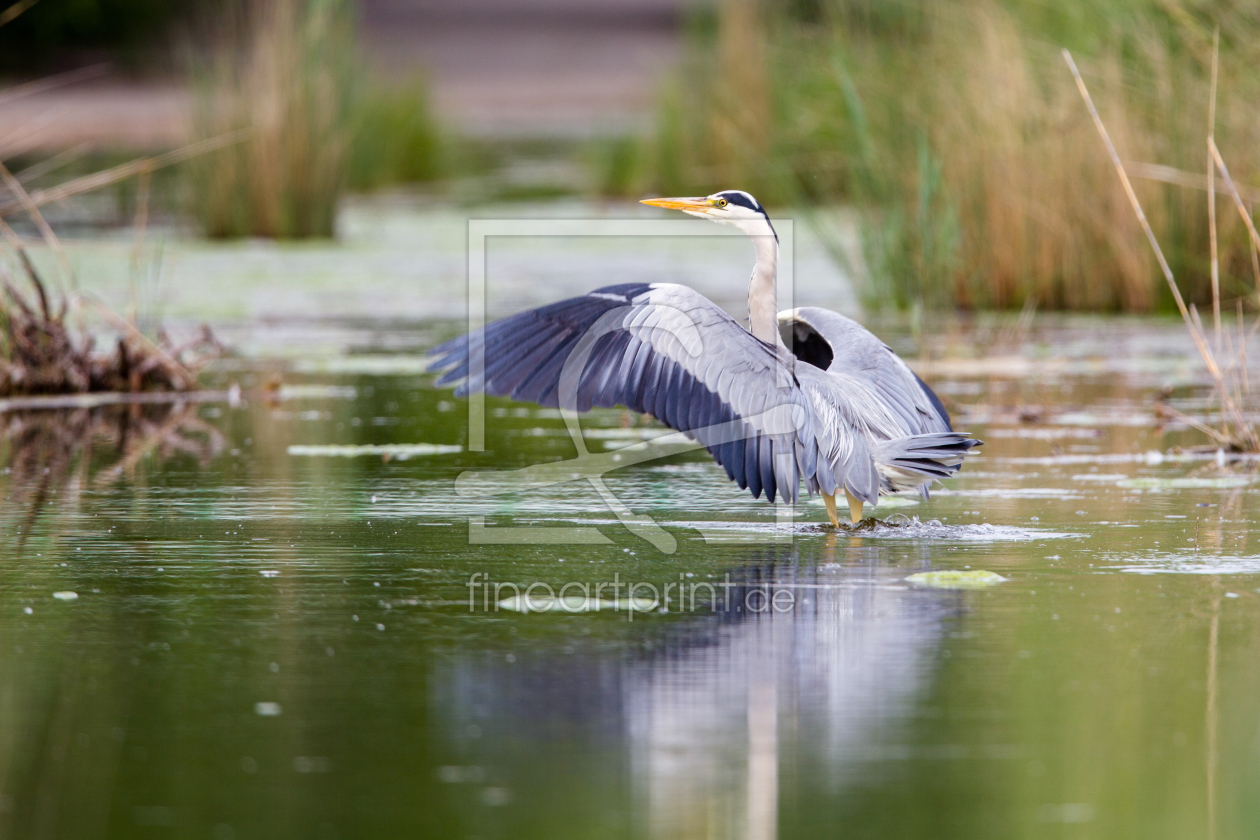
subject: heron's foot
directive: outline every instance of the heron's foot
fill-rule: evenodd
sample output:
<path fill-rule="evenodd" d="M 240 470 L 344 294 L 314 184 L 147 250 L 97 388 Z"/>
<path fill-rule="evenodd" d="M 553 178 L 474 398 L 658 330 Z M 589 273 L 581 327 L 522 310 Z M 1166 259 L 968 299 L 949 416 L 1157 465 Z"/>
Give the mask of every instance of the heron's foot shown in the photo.
<path fill-rule="evenodd" d="M 840 527 L 834 495 L 823 493 L 823 497 L 829 519 L 833 528 L 839 529 Z"/>
<path fill-rule="evenodd" d="M 857 498 L 849 492 L 846 486 L 845 493 L 850 511 L 851 523 L 856 526 L 862 521 L 863 505 L 863 501 Z"/>
<path fill-rule="evenodd" d="M 845 487 L 845 493 L 849 508 L 851 526 L 855 527 L 863 522 L 863 511 L 864 505 L 863 501 L 854 497 Z M 837 507 L 834 495 L 823 493 L 823 497 L 829 519 L 833 528 L 839 529 L 841 525 L 838 517 Z"/>

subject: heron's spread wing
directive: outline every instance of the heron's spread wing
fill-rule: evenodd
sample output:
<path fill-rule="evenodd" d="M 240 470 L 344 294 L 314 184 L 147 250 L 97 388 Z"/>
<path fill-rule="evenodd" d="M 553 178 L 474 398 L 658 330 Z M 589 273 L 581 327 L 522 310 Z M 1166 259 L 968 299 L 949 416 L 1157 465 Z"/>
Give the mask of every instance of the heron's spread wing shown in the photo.
<path fill-rule="evenodd" d="M 883 342 L 855 321 L 832 311 L 816 307 L 803 307 L 779 314 L 780 329 L 786 343 L 802 360 L 836 374 L 852 376 L 868 384 L 897 415 L 903 425 L 902 435 L 912 435 L 952 431 L 949 415 L 935 393 Z"/>
<path fill-rule="evenodd" d="M 465 379 L 457 393 L 477 391 L 581 411 L 619 404 L 654 417 L 701 442 L 734 480 L 757 496 L 795 501 L 800 478 L 813 479 L 820 463 L 813 403 L 802 391 L 792 371 L 793 361 L 755 337 L 716 305 L 688 287 L 670 284 L 627 284 L 608 287 L 494 322 L 479 332 L 455 339 L 432 350 L 435 369 L 445 370 L 438 385 Z M 836 491 L 829 470 L 822 470 L 821 489 Z M 480 374 L 470 363 L 479 354 L 485 362 Z"/>

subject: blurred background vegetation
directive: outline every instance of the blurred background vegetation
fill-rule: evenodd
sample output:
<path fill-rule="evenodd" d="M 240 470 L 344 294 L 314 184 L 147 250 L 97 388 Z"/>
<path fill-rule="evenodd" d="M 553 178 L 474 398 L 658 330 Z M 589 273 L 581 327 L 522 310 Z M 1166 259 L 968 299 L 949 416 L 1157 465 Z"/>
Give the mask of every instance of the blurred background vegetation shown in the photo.
<path fill-rule="evenodd" d="M 772 205 L 850 205 L 859 209 L 869 299 L 899 306 L 1022 307 L 1141 311 L 1170 308 L 1167 290 L 1060 55 L 1062 46 L 1075 51 L 1124 160 L 1174 168 L 1173 178 L 1197 182 L 1198 190 L 1146 178 L 1136 182 L 1139 195 L 1188 297 L 1203 302 L 1209 295 L 1205 167 L 1213 29 L 1220 27 L 1221 48 L 1216 137 L 1237 179 L 1254 182 L 1258 163 L 1260 7 L 1210 2 L 1034 0 L 728 0 L 694 26 L 688 64 L 663 99 L 655 137 L 609 149 L 601 159 L 601 188 L 618 194 L 705 192 L 715 184 L 742 184 Z M 1245 229 L 1236 213 L 1220 211 L 1222 286 L 1228 305 L 1255 289 Z"/>
<path fill-rule="evenodd" d="M 1167 290 L 1058 52 L 1064 46 L 1074 51 L 1150 217 L 1186 295 L 1201 303 L 1209 298 L 1205 164 L 1213 33 L 1220 31 L 1220 74 L 1214 133 L 1238 182 L 1259 180 L 1260 7 L 1213 0 L 801 0 L 731 0 L 692 7 L 683 15 L 684 54 L 658 96 L 652 127 L 541 142 L 461 136 L 456 127 L 440 125 L 423 75 L 385 80 L 367 70 L 355 38 L 357 7 L 348 0 L 202 0 L 176 5 L 147 0 L 42 0 L 0 28 L 0 67 L 27 72 L 57 70 L 77 55 L 107 53 L 121 61 L 162 65 L 157 44 L 177 55 L 193 91 L 193 139 L 246 129 L 248 140 L 185 166 L 180 200 L 209 236 L 333 236 L 338 202 L 345 193 L 419 184 L 457 200 L 568 195 L 619 199 L 746 187 L 770 206 L 811 217 L 863 283 L 870 304 L 890 307 L 1039 308 L 1142 312 L 1170 309 Z M 1225 306 L 1254 293 L 1253 261 L 1242 222 L 1226 203 L 1218 207 Z M 579 169 L 581 178 L 487 191 L 477 177 L 517 163 L 523 155 Z M 857 219 L 857 248 L 847 247 L 834 222 L 838 206 Z"/>

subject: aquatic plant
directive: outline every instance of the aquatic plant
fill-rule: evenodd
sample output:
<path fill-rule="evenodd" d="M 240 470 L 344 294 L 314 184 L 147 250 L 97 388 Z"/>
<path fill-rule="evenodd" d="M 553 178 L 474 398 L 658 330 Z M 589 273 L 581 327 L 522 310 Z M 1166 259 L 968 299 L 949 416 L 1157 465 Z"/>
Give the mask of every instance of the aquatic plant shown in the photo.
<path fill-rule="evenodd" d="M 0 398 L 102 391 L 136 392 L 186 390 L 195 387 L 197 372 L 220 354 L 222 348 L 207 328 L 189 342 L 176 346 L 163 331 L 154 339 L 147 336 L 130 321 L 119 316 L 97 301 L 89 301 L 120 333 L 112 351 L 97 351 L 92 334 L 78 334 L 66 323 L 71 306 L 67 297 L 50 292 L 10 226 L 0 218 L 0 226 L 24 266 L 35 299 L 21 292 L 7 270 L 0 268 L 3 297 L 0 302 Z"/>
<path fill-rule="evenodd" d="M 430 110 L 427 83 L 418 77 L 397 85 L 368 76 L 357 56 L 350 5 L 342 0 L 261 0 L 224 16 L 216 55 L 197 70 L 194 133 L 199 137 L 212 137 L 235 131 L 248 131 L 249 140 L 209 158 L 190 169 L 189 195 L 191 211 L 210 237 L 258 236 L 284 239 L 334 236 L 338 201 L 345 189 L 374 189 L 388 185 L 429 181 L 438 177 L 443 146 L 437 124 Z"/>

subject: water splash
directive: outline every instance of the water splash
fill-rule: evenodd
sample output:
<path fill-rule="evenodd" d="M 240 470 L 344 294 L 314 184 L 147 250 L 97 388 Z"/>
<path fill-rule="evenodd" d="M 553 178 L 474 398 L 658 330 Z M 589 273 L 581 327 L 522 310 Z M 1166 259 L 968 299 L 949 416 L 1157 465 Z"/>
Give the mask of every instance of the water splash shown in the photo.
<path fill-rule="evenodd" d="M 883 520 L 865 520 L 854 532 L 863 538 L 925 540 L 965 542 L 1022 542 L 1051 539 L 1081 538 L 1085 535 L 1068 532 L 1061 532 L 1013 526 L 994 525 L 986 523 L 948 525 L 936 520 L 922 520 L 902 514 L 893 514 Z"/>

